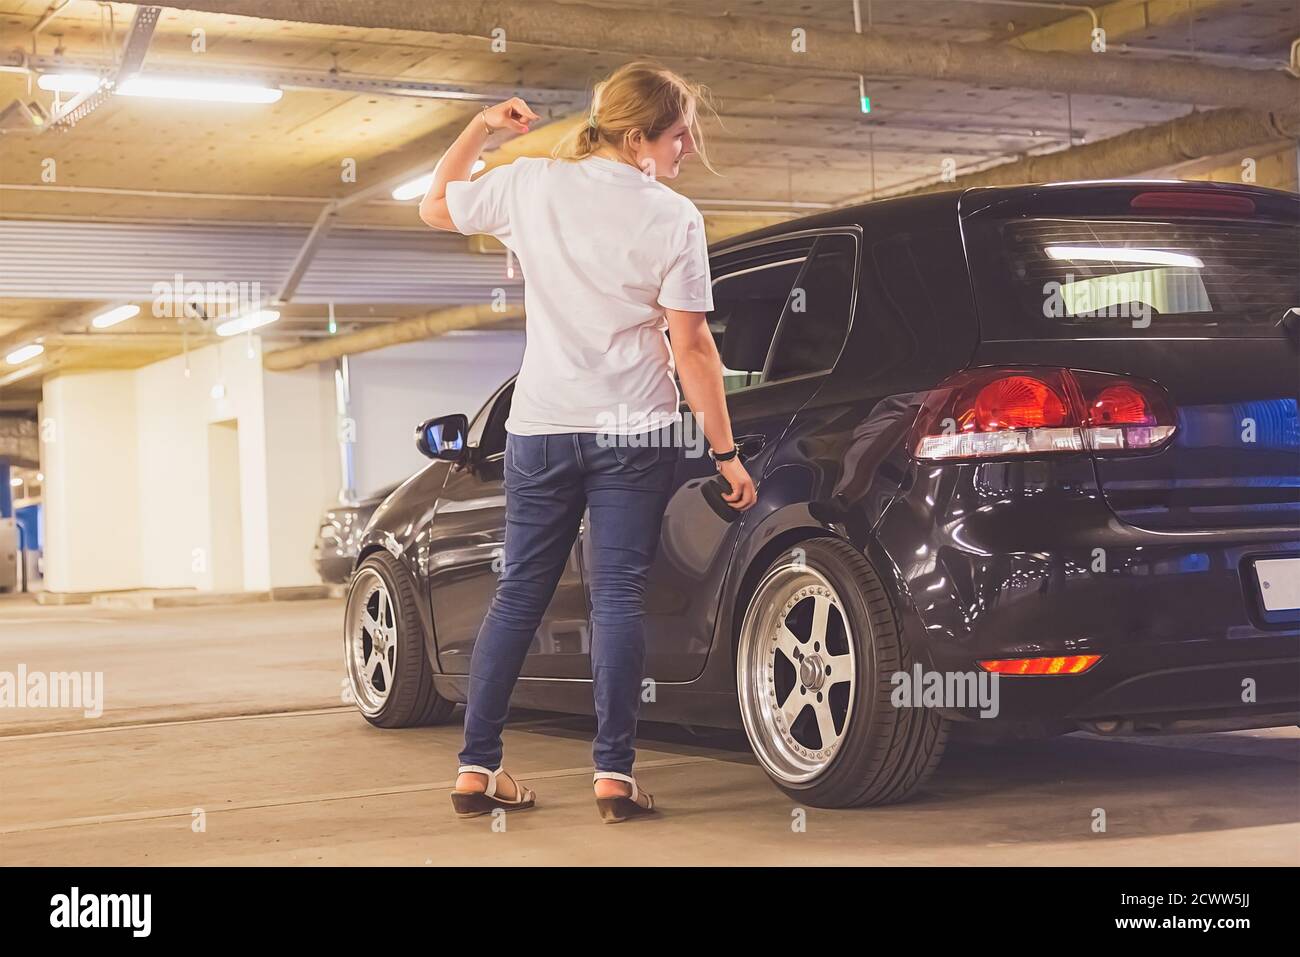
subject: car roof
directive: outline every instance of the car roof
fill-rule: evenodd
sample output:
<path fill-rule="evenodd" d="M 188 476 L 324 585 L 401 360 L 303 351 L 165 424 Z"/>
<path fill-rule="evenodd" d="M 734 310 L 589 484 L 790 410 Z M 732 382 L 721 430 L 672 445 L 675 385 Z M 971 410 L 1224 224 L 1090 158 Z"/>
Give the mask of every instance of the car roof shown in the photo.
<path fill-rule="evenodd" d="M 866 202 L 829 209 L 728 237 L 709 246 L 710 255 L 723 253 L 732 248 L 767 238 L 779 238 L 792 232 L 849 224 L 868 225 L 875 216 L 887 216 L 895 212 L 908 210 L 915 211 L 918 215 L 947 210 L 956 216 L 959 198 L 965 190 L 948 190 Z"/>
<path fill-rule="evenodd" d="M 710 256 L 759 240 L 780 237 L 797 231 L 858 223 L 868 230 L 876 219 L 898 222 L 911 216 L 926 218 L 949 211 L 954 217 L 974 207 L 987 207 L 1007 200 L 1028 199 L 1037 196 L 1060 196 L 1072 193 L 1112 189 L 1118 186 L 1133 188 L 1156 187 L 1162 190 L 1186 190 L 1252 194 L 1295 199 L 1294 194 L 1252 185 L 1203 181 L 1144 179 L 1112 179 L 955 188 L 882 199 L 830 209 L 728 237 L 709 246 Z"/>

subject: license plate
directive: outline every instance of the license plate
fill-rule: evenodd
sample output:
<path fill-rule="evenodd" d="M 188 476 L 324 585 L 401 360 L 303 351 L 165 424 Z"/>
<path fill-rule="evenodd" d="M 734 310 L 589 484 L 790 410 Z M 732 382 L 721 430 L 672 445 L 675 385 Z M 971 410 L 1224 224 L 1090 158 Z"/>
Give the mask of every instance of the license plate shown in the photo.
<path fill-rule="evenodd" d="M 1287 611 L 1300 609 L 1300 558 L 1257 560 L 1254 565 L 1264 606 L 1267 611 Z"/>

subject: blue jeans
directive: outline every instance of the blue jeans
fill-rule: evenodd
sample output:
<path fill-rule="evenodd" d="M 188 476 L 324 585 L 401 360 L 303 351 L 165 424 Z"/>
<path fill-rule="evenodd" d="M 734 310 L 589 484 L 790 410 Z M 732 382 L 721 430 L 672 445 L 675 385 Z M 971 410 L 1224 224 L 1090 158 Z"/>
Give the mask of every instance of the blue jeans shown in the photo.
<path fill-rule="evenodd" d="M 504 461 L 506 520 L 503 569 L 473 648 L 465 717 L 465 744 L 459 762 L 497 769 L 502 759 L 501 733 L 508 717 L 510 697 L 524 660 L 572 550 L 584 509 L 590 509 L 589 541 L 592 567 L 586 570 L 591 600 L 590 656 L 597 730 L 592 752 L 595 769 L 631 774 L 635 756 L 634 743 L 645 657 L 644 596 L 646 577 L 658 546 L 663 515 L 671 492 L 680 445 L 673 445 L 675 430 L 671 425 L 633 438 L 580 432 L 525 436 L 508 433 Z"/>

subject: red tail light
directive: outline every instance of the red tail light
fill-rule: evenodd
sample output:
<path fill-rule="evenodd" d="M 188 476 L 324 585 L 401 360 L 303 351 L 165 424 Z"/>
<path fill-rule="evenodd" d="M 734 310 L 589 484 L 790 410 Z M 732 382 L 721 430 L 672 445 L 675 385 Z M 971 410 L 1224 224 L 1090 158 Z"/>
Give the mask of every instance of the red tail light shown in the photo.
<path fill-rule="evenodd" d="M 1107 452 L 1154 449 L 1169 441 L 1176 428 L 1175 414 L 1165 393 L 1154 383 L 1120 375 L 1052 368 L 982 368 L 957 374 L 929 393 L 914 425 L 912 449 L 917 459 L 936 460 L 1042 455 L 1064 452 Z"/>
<path fill-rule="evenodd" d="M 1090 417 L 1095 421 L 1106 423 L 1154 424 L 1154 415 L 1144 397 L 1136 388 L 1126 385 L 1107 386 L 1089 406 Z"/>
<path fill-rule="evenodd" d="M 1176 427 L 1176 415 L 1166 394 L 1155 382 L 1103 373 L 1072 370 L 1066 374 L 1077 384 L 1085 446 L 1095 452 L 1152 449 L 1162 446 L 1172 437 Z"/>
<path fill-rule="evenodd" d="M 1070 656 L 982 660 L 978 663 L 988 672 L 1011 675 L 1063 675 L 1080 674 L 1087 671 L 1100 660 L 1101 655 L 1076 655 Z"/>
<path fill-rule="evenodd" d="M 1068 416 L 1065 399 L 1042 381 L 1031 376 L 1014 375 L 997 379 L 984 386 L 975 397 L 973 409 L 973 421 L 977 431 L 985 432 L 1003 429 L 1036 428 L 1066 424 Z"/>
<path fill-rule="evenodd" d="M 1247 196 L 1223 193 L 1176 190 L 1163 191 L 1150 191 L 1139 193 L 1132 198 L 1129 206 L 1134 209 L 1165 210 L 1212 214 L 1254 214 L 1256 207 L 1254 201 Z"/>

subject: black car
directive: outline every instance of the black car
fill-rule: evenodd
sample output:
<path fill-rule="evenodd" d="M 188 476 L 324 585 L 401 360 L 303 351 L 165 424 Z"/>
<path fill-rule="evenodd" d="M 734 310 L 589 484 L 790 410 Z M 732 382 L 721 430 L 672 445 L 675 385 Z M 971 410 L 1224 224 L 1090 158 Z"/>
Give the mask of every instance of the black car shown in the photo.
<path fill-rule="evenodd" d="M 352 504 L 341 504 L 327 509 L 322 516 L 313 549 L 313 562 L 322 581 L 331 584 L 344 584 L 348 582 L 357 563 L 361 548 L 362 535 L 375 510 L 398 486 L 390 484 Z"/>
<path fill-rule="evenodd" d="M 968 190 L 908 197 L 831 211 L 726 240 L 710 248 L 716 310 L 708 316 L 725 366 L 733 430 L 758 489 L 758 503 L 732 523 L 715 514 L 698 487 L 716 472 L 710 460 L 683 451 L 647 591 L 647 672 L 655 691 L 640 713 L 649 720 L 743 729 L 773 783 L 801 802 L 826 808 L 902 801 L 932 773 L 954 727 L 1028 733 L 1150 733 L 1295 725 L 1300 714 L 1300 198 L 1280 191 L 1202 183 L 1120 181 Z M 470 655 L 500 568 L 507 383 L 473 419 L 445 415 L 422 426 L 420 446 L 436 460 L 387 498 L 366 530 L 346 606 L 346 655 L 354 695 L 366 719 L 383 728 L 444 721 L 464 698 Z M 582 531 L 524 664 L 515 704 L 590 715 L 588 546 Z"/>

